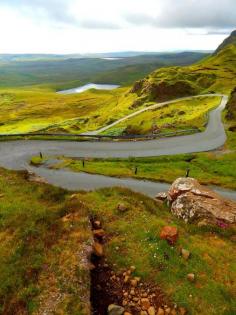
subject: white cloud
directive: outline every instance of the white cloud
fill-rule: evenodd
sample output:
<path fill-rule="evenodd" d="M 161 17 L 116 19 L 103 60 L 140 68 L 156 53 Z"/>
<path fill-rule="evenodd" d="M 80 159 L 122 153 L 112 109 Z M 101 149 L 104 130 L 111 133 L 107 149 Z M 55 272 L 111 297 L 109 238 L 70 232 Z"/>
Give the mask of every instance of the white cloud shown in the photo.
<path fill-rule="evenodd" d="M 195 49 L 214 49 L 233 28 L 234 20 L 236 23 L 236 5 L 235 0 L 226 0 L 216 4 L 216 0 L 125 0 L 44 0 L 0 0 L 0 31 L 1 39 L 0 52 L 42 52 L 65 53 L 128 50 L 157 51 Z"/>

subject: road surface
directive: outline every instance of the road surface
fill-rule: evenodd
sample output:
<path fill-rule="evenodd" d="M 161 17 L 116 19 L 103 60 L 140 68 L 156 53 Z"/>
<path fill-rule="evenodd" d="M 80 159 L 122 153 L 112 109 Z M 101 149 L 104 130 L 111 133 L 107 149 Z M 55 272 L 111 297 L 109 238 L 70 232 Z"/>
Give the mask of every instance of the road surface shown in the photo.
<path fill-rule="evenodd" d="M 226 140 L 226 136 L 223 124 L 221 118 L 221 114 L 227 102 L 227 96 L 222 96 L 220 105 L 210 113 L 207 127 L 205 131 L 197 134 L 155 140 L 131 142 L 86 142 L 64 141 L 55 141 L 27 140 L 0 142 L 0 166 L 11 169 L 18 170 L 29 168 L 28 163 L 32 156 L 37 155 L 41 152 L 45 155 L 55 156 L 84 157 L 118 157 L 122 158 L 133 157 L 142 157 L 168 155 L 172 155 L 176 154 L 207 151 L 215 149 L 223 145 Z M 34 172 L 42 176 L 47 179 L 49 183 L 72 190 L 83 189 L 87 190 L 115 186 L 125 186 L 153 197 L 158 192 L 168 189 L 168 184 L 157 183 L 148 181 L 143 181 L 132 179 L 122 179 L 114 178 L 98 175 L 91 175 L 83 173 L 74 173 L 68 170 L 55 171 L 44 168 L 33 168 Z M 220 189 L 216 189 L 222 194 L 231 198 L 236 199 L 236 192 L 232 191 L 227 191 Z"/>

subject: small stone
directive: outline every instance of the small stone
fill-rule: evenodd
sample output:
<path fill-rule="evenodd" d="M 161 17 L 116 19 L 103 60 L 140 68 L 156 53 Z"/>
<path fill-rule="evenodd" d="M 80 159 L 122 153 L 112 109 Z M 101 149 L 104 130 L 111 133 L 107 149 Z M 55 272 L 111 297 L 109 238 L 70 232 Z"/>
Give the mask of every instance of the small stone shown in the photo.
<path fill-rule="evenodd" d="M 139 298 L 135 297 L 133 299 L 134 302 L 138 302 L 139 300 Z"/>
<path fill-rule="evenodd" d="M 127 306 L 128 305 L 128 301 L 127 300 L 123 300 L 122 304 L 123 306 Z"/>
<path fill-rule="evenodd" d="M 208 225 L 208 223 L 207 219 L 202 219 L 204 220 L 199 221 L 197 225 L 199 227 L 203 227 Z"/>
<path fill-rule="evenodd" d="M 103 246 L 99 243 L 95 241 L 93 245 L 93 251 L 94 255 L 99 256 L 97 257 L 102 257 L 104 255 Z"/>
<path fill-rule="evenodd" d="M 136 279 L 132 279 L 130 282 L 132 287 L 137 287 L 137 285 L 138 283 Z"/>
<path fill-rule="evenodd" d="M 135 294 L 135 290 L 133 289 L 131 289 L 130 294 L 134 296 Z"/>
<path fill-rule="evenodd" d="M 156 311 L 154 307 L 152 306 L 148 308 L 148 314 L 151 315 L 155 315 L 156 313 Z"/>
<path fill-rule="evenodd" d="M 96 267 L 94 264 L 90 263 L 89 264 L 89 270 L 94 270 Z"/>
<path fill-rule="evenodd" d="M 163 227 L 160 234 L 160 238 L 163 239 L 167 240 L 170 245 L 174 245 L 176 243 L 178 236 L 178 231 L 176 227 L 168 226 L 164 226 L 166 227 Z"/>
<path fill-rule="evenodd" d="M 142 298 L 141 301 L 141 306 L 143 310 L 148 310 L 151 305 L 150 306 L 150 302 L 148 298 Z"/>
<path fill-rule="evenodd" d="M 188 250 L 184 249 L 182 249 L 181 252 L 182 257 L 186 260 L 188 260 L 190 256 L 190 252 Z"/>
<path fill-rule="evenodd" d="M 134 279 L 138 282 L 140 282 L 141 278 L 139 277 L 134 277 Z"/>
<path fill-rule="evenodd" d="M 146 298 L 148 295 L 146 292 L 142 294 L 142 297 Z"/>
<path fill-rule="evenodd" d="M 128 312 L 124 312 L 124 315 L 132 315 L 132 314 Z"/>
<path fill-rule="evenodd" d="M 128 212 L 128 207 L 124 204 L 123 203 L 119 203 L 117 207 L 117 210 L 122 213 L 126 212 L 127 210 Z"/>
<path fill-rule="evenodd" d="M 131 272 L 133 272 L 137 269 L 136 268 L 135 266 L 131 266 L 130 269 Z"/>
<path fill-rule="evenodd" d="M 166 192 L 162 192 L 158 193 L 155 197 L 156 200 L 165 201 L 166 200 L 168 196 Z"/>
<path fill-rule="evenodd" d="M 98 230 L 93 230 L 93 233 L 94 237 L 101 238 L 105 236 L 105 231 L 102 229 L 96 229 Z"/>
<path fill-rule="evenodd" d="M 171 313 L 171 309 L 169 307 L 165 309 L 165 315 L 169 315 Z"/>
<path fill-rule="evenodd" d="M 124 292 L 123 296 L 126 297 L 128 297 L 128 292 Z"/>
<path fill-rule="evenodd" d="M 187 314 L 187 310 L 185 308 L 181 307 L 179 309 L 179 314 L 182 315 L 186 315 Z"/>
<path fill-rule="evenodd" d="M 177 313 L 175 309 L 172 309 L 170 313 L 172 315 L 177 315 Z"/>
<path fill-rule="evenodd" d="M 108 315 L 122 315 L 124 312 L 126 310 L 122 307 L 114 304 L 110 304 L 108 307 Z"/>
<path fill-rule="evenodd" d="M 195 280 L 195 274 L 191 273 L 187 275 L 187 279 L 191 282 L 194 282 Z"/>
<path fill-rule="evenodd" d="M 124 279 L 124 283 L 127 283 L 129 280 L 130 278 L 127 274 Z"/>
<path fill-rule="evenodd" d="M 164 312 L 163 308 L 159 307 L 157 314 L 158 315 L 165 315 L 165 310 Z"/>
<path fill-rule="evenodd" d="M 140 314 L 141 315 L 147 315 L 149 314 L 145 311 L 141 311 Z"/>
<path fill-rule="evenodd" d="M 97 220 L 96 221 L 95 220 L 93 224 L 94 228 L 95 229 L 101 229 L 101 222 Z"/>

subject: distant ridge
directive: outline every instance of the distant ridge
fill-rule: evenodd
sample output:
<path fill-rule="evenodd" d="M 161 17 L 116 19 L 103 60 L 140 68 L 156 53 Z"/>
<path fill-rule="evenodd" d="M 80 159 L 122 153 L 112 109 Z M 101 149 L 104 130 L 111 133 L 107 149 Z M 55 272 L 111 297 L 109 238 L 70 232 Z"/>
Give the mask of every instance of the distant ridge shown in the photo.
<path fill-rule="evenodd" d="M 234 30 L 230 35 L 230 36 L 225 39 L 219 46 L 215 51 L 214 54 L 217 54 L 227 46 L 231 44 L 234 44 L 236 47 L 236 30 Z"/>

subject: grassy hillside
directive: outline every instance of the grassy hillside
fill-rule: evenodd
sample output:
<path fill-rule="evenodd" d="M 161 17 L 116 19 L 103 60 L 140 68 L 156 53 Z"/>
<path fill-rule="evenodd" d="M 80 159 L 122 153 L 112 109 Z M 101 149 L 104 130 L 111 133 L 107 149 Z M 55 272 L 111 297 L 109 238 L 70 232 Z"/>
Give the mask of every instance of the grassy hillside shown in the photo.
<path fill-rule="evenodd" d="M 144 79 L 135 83 L 130 92 L 134 94 L 143 102 L 153 100 L 164 100 L 201 93 L 209 93 L 220 92 L 228 94 L 235 87 L 236 81 L 236 46 L 233 44 L 224 48 L 217 53 L 191 66 L 181 67 L 172 67 L 160 69 L 152 73 Z"/>
<path fill-rule="evenodd" d="M 153 132 L 163 133 L 168 132 L 172 132 L 189 129 L 203 130 L 208 118 L 208 112 L 219 105 L 221 97 L 213 97 L 209 98 L 205 97 L 200 97 L 194 99 L 183 101 L 176 102 L 172 104 L 167 105 L 163 107 L 147 111 L 140 114 L 134 117 L 124 121 L 113 127 L 105 131 L 106 134 L 150 134 Z"/>
<path fill-rule="evenodd" d="M 80 133 L 84 131 L 96 129 L 112 122 L 112 120 L 131 111 L 129 108 L 133 103 L 134 95 L 126 95 L 127 89 L 123 88 L 110 91 L 104 91 L 92 90 L 79 94 L 68 95 L 56 94 L 49 90 L 28 88 L 30 89 L 6 89 L 0 91 L 0 106 L 1 110 L 0 117 L 0 133 L 15 133 L 30 132 L 47 129 L 53 131 L 58 131 Z"/>
<path fill-rule="evenodd" d="M 22 175 L 0 169 L 0 213 L 0 314 L 5 315 L 41 315 L 47 313 L 67 315 L 89 315 L 89 302 L 90 284 L 101 286 L 99 279 L 95 284 L 89 275 L 87 257 L 91 244 L 90 217 L 101 221 L 106 234 L 104 249 L 108 273 L 103 271 L 101 278 L 105 277 L 110 301 L 121 301 L 123 295 L 117 292 L 118 279 L 122 277 L 123 272 L 131 266 L 136 266 L 134 276 L 140 277 L 145 289 L 150 290 L 157 287 L 169 305 L 177 304 L 177 310 L 181 307 L 193 315 L 201 314 L 206 315 L 228 315 L 234 313 L 235 272 L 235 245 L 233 239 L 235 228 L 229 226 L 226 230 L 215 227 L 200 227 L 193 225 L 187 225 L 182 221 L 177 219 L 163 206 L 149 198 L 122 188 L 105 189 L 88 193 L 82 192 L 72 196 L 68 192 L 45 185 L 28 182 Z M 178 227 L 179 237 L 177 244 L 173 247 L 159 237 L 161 228 L 167 224 Z M 179 255 L 181 247 L 190 250 L 191 256 L 187 262 Z M 99 296 L 106 308 L 109 303 L 103 286 Z M 189 272 L 195 273 L 196 281 L 192 284 L 186 279 Z M 125 204 L 127 211 L 121 214 L 117 209 L 119 203 Z M 109 277 L 110 272 L 117 277 L 116 283 Z"/>

